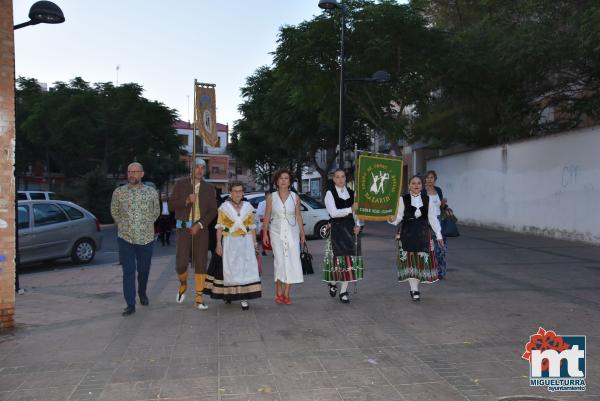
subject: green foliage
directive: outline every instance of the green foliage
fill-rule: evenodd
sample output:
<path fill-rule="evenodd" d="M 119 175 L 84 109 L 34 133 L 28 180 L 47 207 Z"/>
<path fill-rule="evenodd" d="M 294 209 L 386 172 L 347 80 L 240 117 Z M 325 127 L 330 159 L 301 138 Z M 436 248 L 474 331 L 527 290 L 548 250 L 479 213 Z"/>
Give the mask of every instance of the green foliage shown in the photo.
<path fill-rule="evenodd" d="M 343 0 L 347 9 L 346 78 L 365 78 L 382 69 L 391 73 L 392 81 L 382 85 L 347 82 L 345 94 L 345 149 L 356 143 L 363 147 L 368 141 L 369 128 L 387 136 L 393 144 L 399 139 L 428 141 L 440 147 L 460 143 L 477 146 L 485 146 L 577 127 L 600 119 L 600 4 L 594 0 L 412 0 L 408 5 L 392 0 Z M 243 117 L 235 126 L 235 152 L 249 166 L 271 166 L 284 165 L 293 158 L 300 162 L 310 161 L 317 150 L 328 150 L 330 165 L 338 139 L 340 10 L 319 15 L 298 25 L 281 27 L 272 66 L 258 69 L 242 90 L 245 102 L 239 107 Z"/>
<path fill-rule="evenodd" d="M 440 61 L 443 66 L 439 79 L 439 90 L 430 102 L 421 106 L 414 129 L 418 136 L 440 139 L 442 143 L 462 142 L 477 145 L 490 145 L 525 137 L 575 128 L 588 118 L 598 119 L 600 112 L 600 65 L 598 41 L 600 37 L 600 7 L 597 2 L 588 0 L 521 0 L 517 2 L 497 0 L 460 0 L 449 2 L 438 0 L 421 0 L 412 2 L 413 7 L 419 7 L 436 28 L 446 31 L 449 50 Z M 554 109 L 554 120 L 548 121 L 541 115 Z"/>
<path fill-rule="evenodd" d="M 23 171 L 28 164 L 48 156 L 69 181 L 82 177 L 91 171 L 99 171 L 103 173 L 116 175 L 124 173 L 127 165 L 135 159 L 144 165 L 147 179 L 152 178 L 159 187 L 171 175 L 182 171 L 186 168 L 179 162 L 180 146 L 173 124 L 177 116 L 175 111 L 158 102 L 148 100 L 142 96 L 143 88 L 136 84 L 126 84 L 116 87 L 109 83 L 90 84 L 78 77 L 68 83 L 57 82 L 49 92 L 43 93 L 34 79 L 19 78 L 17 82 L 17 156 L 18 171 Z"/>
<path fill-rule="evenodd" d="M 115 183 L 107 178 L 105 173 L 99 168 L 95 169 L 85 174 L 80 178 L 76 180 L 73 187 L 71 196 L 75 199 L 77 203 L 91 212 L 104 224 L 113 222 L 110 212 L 110 205 L 113 192 L 115 188 Z"/>

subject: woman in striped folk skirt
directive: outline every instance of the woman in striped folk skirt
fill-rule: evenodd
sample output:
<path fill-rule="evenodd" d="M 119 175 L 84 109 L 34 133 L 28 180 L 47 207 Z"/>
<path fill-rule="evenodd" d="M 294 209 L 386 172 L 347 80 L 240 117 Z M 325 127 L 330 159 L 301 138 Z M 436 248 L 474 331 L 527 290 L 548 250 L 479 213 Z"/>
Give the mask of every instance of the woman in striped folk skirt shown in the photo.
<path fill-rule="evenodd" d="M 399 197 L 398 207 L 396 216 L 390 218 L 388 222 L 395 225 L 402 224 L 397 236 L 398 248 L 397 260 L 398 282 L 408 281 L 410 288 L 410 295 L 413 302 L 421 299 L 419 288 L 419 282 L 431 283 L 438 280 L 438 276 L 435 255 L 435 250 L 432 237 L 432 229 L 439 244 L 443 246 L 440 224 L 436 216 L 433 203 L 429 201 L 429 196 L 421 194 L 423 183 L 420 176 L 413 176 L 409 181 L 409 193 Z"/>
<path fill-rule="evenodd" d="M 349 282 L 355 282 L 363 278 L 363 261 L 360 255 L 360 228 L 358 220 L 353 217 L 354 201 L 354 192 L 346 187 L 346 179 L 344 170 L 339 169 L 334 172 L 334 185 L 330 186 L 325 197 L 325 204 L 330 217 L 331 230 L 330 237 L 327 241 L 325 252 L 323 269 L 324 281 L 327 282 L 330 296 L 335 297 L 340 283 L 340 291 L 339 298 L 342 303 L 349 303 L 349 296 L 347 290 Z"/>

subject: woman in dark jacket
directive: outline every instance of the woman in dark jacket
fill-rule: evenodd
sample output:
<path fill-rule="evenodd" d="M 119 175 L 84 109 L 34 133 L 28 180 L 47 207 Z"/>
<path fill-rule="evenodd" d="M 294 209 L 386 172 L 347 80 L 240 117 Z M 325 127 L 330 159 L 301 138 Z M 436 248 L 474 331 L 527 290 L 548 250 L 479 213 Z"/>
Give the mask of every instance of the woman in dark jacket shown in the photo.
<path fill-rule="evenodd" d="M 437 173 L 433 170 L 429 170 L 425 176 L 425 187 L 422 192 L 423 195 L 428 195 L 430 202 L 434 207 L 436 217 L 440 223 L 441 227 L 441 211 L 446 205 L 446 200 L 443 196 L 442 188 L 435 186 L 437 179 Z M 446 275 L 447 269 L 446 259 L 447 241 L 444 237 L 443 245 L 439 245 L 438 241 L 434 241 L 438 278 L 443 280 Z"/>

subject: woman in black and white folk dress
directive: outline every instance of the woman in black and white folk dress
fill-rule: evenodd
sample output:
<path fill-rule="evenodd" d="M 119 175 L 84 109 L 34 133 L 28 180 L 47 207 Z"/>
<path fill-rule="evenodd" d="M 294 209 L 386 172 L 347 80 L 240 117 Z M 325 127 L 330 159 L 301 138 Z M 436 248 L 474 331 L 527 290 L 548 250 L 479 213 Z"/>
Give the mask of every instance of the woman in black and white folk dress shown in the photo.
<path fill-rule="evenodd" d="M 431 283 L 438 280 L 438 276 L 432 234 L 432 230 L 439 245 L 443 246 L 440 224 L 435 213 L 435 207 L 427 195 L 422 194 L 423 183 L 420 176 L 413 176 L 409 181 L 409 193 L 399 197 L 398 207 L 396 216 L 388 219 L 389 223 L 395 225 L 402 223 L 398 240 L 398 253 L 397 258 L 398 282 L 408 281 L 410 286 L 410 295 L 413 301 L 420 301 L 419 282 Z"/>
<path fill-rule="evenodd" d="M 354 192 L 346 187 L 346 177 L 343 169 L 337 169 L 334 174 L 333 184 L 325 194 L 325 205 L 330 216 L 331 232 L 329 241 L 332 249 L 326 248 L 324 266 L 324 279 L 328 284 L 330 297 L 335 297 L 338 290 L 337 284 L 341 284 L 339 298 L 342 303 L 349 303 L 349 296 L 347 290 L 349 282 L 354 282 L 362 279 L 362 258 L 359 257 L 360 251 L 359 238 L 360 228 L 359 221 L 353 217 L 353 212 L 356 208 L 354 201 Z M 357 268 L 361 270 L 357 275 Z"/>

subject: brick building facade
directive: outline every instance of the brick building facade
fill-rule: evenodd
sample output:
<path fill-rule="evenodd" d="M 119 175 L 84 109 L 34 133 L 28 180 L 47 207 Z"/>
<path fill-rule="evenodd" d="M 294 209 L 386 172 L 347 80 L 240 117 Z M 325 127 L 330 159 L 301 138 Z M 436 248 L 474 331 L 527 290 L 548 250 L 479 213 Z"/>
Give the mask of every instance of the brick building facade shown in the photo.
<path fill-rule="evenodd" d="M 14 327 L 15 285 L 15 215 L 14 198 L 15 194 L 14 177 L 15 114 L 14 107 L 15 103 L 14 50 L 13 15 L 13 9 L 12 0 L 0 0 L 0 66 L 0 330 Z"/>

